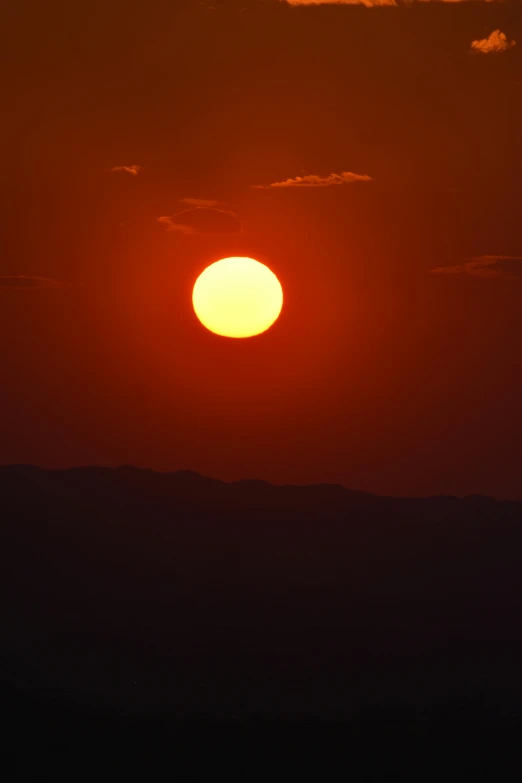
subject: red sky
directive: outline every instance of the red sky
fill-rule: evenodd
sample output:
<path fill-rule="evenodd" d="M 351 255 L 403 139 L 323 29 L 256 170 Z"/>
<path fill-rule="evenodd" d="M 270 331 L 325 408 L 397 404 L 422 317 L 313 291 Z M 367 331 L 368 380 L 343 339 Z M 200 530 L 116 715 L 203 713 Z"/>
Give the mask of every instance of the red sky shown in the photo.
<path fill-rule="evenodd" d="M 520 2 L 417 2 L 401 7 L 371 8 L 355 4 L 301 7 L 275 1 L 106 3 L 18 2 L 4 12 L 2 91 L 4 105 L 0 279 L 1 388 L 0 461 L 56 466 L 130 463 L 162 470 L 188 468 L 229 480 L 252 476 L 278 482 L 336 481 L 353 488 L 392 494 L 479 493 L 522 498 L 522 198 L 522 8 Z M 284 284 L 285 302 L 281 319 L 262 337 L 236 341 L 214 336 L 199 324 L 191 308 L 191 287 L 204 266 L 226 255 L 250 255 L 268 264 Z"/>

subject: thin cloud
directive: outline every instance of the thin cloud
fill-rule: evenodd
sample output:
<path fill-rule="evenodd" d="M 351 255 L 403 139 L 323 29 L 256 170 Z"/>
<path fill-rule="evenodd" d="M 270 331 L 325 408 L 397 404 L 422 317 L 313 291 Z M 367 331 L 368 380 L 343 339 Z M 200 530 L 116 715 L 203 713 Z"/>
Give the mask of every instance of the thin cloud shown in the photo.
<path fill-rule="evenodd" d="M 257 189 L 279 188 L 292 187 L 327 187 L 327 186 L 348 184 L 356 182 L 366 182 L 373 181 L 372 176 L 356 174 L 351 172 L 342 172 L 339 174 L 331 174 L 326 176 L 314 175 L 308 175 L 301 177 L 290 178 L 284 181 L 272 183 L 267 185 L 253 185 L 252 188 Z"/>
<path fill-rule="evenodd" d="M 136 164 L 124 166 L 115 166 L 109 169 L 110 172 L 124 172 L 134 176 L 138 175 L 138 173 L 144 169 L 144 167 Z"/>
<path fill-rule="evenodd" d="M 15 290 L 30 290 L 55 289 L 71 287 L 70 283 L 44 277 L 19 275 L 17 276 L 0 276 L 0 289 Z"/>
<path fill-rule="evenodd" d="M 471 50 L 483 54 L 502 53 L 517 45 L 514 40 L 508 40 L 507 36 L 498 29 L 497 29 L 487 38 L 476 40 L 471 43 Z"/>
<path fill-rule="evenodd" d="M 198 198 L 194 198 L 188 197 L 180 199 L 180 203 L 186 204 L 195 207 L 206 207 L 210 208 L 215 207 L 221 207 L 225 205 L 223 202 L 217 200 Z"/>
<path fill-rule="evenodd" d="M 166 226 L 167 230 L 189 235 L 203 234 L 212 235 L 230 235 L 242 233 L 242 226 L 237 216 L 234 212 L 213 207 L 206 207 L 199 206 L 181 211 L 170 216 L 164 216 L 157 218 L 158 222 Z"/>
<path fill-rule="evenodd" d="M 506 279 L 513 280 L 522 278 L 522 256 L 485 255 L 470 259 L 459 265 L 438 267 L 430 270 L 430 274 L 440 275 L 454 277 L 471 277 L 487 279 Z"/>
<path fill-rule="evenodd" d="M 450 3 L 473 2 L 503 2 L 503 0 L 280 0 L 291 6 L 304 6 L 331 5 L 335 4 L 344 5 L 361 5 L 369 8 L 388 7 L 407 7 L 415 4 L 431 2 L 434 3 Z"/>

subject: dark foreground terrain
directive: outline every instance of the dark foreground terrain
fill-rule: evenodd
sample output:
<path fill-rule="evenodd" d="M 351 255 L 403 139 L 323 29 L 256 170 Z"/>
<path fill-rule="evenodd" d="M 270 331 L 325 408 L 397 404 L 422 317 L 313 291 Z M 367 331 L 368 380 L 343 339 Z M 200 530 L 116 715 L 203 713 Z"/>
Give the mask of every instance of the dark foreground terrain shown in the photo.
<path fill-rule="evenodd" d="M 474 749 L 463 756 L 464 772 L 446 768 L 445 779 L 473 780 L 486 741 L 509 745 L 522 723 L 522 504 L 479 497 L 408 499 L 383 498 L 332 486 L 273 486 L 256 480 L 227 484 L 189 472 L 161 474 L 129 467 L 45 471 L 29 466 L 0 467 L 2 608 L 1 641 L 3 739 L 12 780 L 65 769 L 73 781 L 92 768 L 101 779 L 117 777 L 163 756 L 181 780 L 210 780 L 223 774 L 243 780 L 299 779 L 298 763 L 322 780 L 336 779 L 343 763 L 356 780 L 370 780 L 372 765 L 382 762 L 390 775 L 392 755 L 408 760 L 427 741 L 436 747 L 422 756 L 417 778 L 428 779 L 436 763 L 471 740 Z"/>

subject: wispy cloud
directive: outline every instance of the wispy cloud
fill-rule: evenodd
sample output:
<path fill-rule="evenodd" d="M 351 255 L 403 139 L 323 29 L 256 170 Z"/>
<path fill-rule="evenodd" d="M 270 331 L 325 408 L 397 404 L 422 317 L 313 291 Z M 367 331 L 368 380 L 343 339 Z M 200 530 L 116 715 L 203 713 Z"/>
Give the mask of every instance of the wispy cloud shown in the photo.
<path fill-rule="evenodd" d="M 43 277 L 19 275 L 17 276 L 0 276 L 0 289 L 17 290 L 26 290 L 53 289 L 65 288 L 72 287 L 72 284 L 67 282 Z"/>
<path fill-rule="evenodd" d="M 502 53 L 515 46 L 516 42 L 507 38 L 507 36 L 498 29 L 491 33 L 491 35 L 487 38 L 476 40 L 471 43 L 471 50 L 484 54 L 497 53 Z"/>
<path fill-rule="evenodd" d="M 472 277 L 489 279 L 494 278 L 510 279 L 512 280 L 522 278 L 522 256 L 486 255 L 466 260 L 463 264 L 458 265 L 437 267 L 429 271 L 432 274 L 456 277 Z"/>
<path fill-rule="evenodd" d="M 362 5 L 369 8 L 388 7 L 406 7 L 421 3 L 425 3 L 429 2 L 436 3 L 450 3 L 473 2 L 503 2 L 503 0 L 282 0 L 280 1 L 292 6 L 303 6 L 326 5 L 336 4 L 343 5 Z"/>
<path fill-rule="evenodd" d="M 351 172 L 342 172 L 339 174 L 330 174 L 325 176 L 317 175 L 308 175 L 301 177 L 290 178 L 284 181 L 272 183 L 267 185 L 252 185 L 251 187 L 255 189 L 281 188 L 290 187 L 327 187 L 327 186 L 348 184 L 356 182 L 366 182 L 373 181 L 372 176 L 356 174 Z"/>
<path fill-rule="evenodd" d="M 195 207 L 206 207 L 210 208 L 215 207 L 221 207 L 225 205 L 225 203 L 217 200 L 209 199 L 187 197 L 180 199 L 180 203 L 186 204 Z"/>
<path fill-rule="evenodd" d="M 121 166 L 115 166 L 109 169 L 110 172 L 124 172 L 134 176 L 138 175 L 138 173 L 144 169 L 144 167 L 136 164 Z"/>
<path fill-rule="evenodd" d="M 170 216 L 158 217 L 158 221 L 166 226 L 168 231 L 173 231 L 185 234 L 229 235 L 242 233 L 241 224 L 236 214 L 232 211 L 210 207 L 197 206 L 190 209 L 183 210 Z"/>

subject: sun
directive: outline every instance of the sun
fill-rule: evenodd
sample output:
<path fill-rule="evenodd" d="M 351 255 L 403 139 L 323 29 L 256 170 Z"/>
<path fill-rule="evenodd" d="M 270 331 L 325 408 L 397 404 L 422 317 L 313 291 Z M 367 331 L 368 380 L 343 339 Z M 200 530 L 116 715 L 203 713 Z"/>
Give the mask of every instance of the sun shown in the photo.
<path fill-rule="evenodd" d="M 283 293 L 281 285 L 275 274 L 265 265 L 249 257 L 228 257 L 220 260 L 208 266 L 197 279 L 193 291 L 193 307 L 200 322 L 213 333 L 230 338 L 244 338 L 257 335 L 267 330 L 278 319 L 283 303 Z"/>

